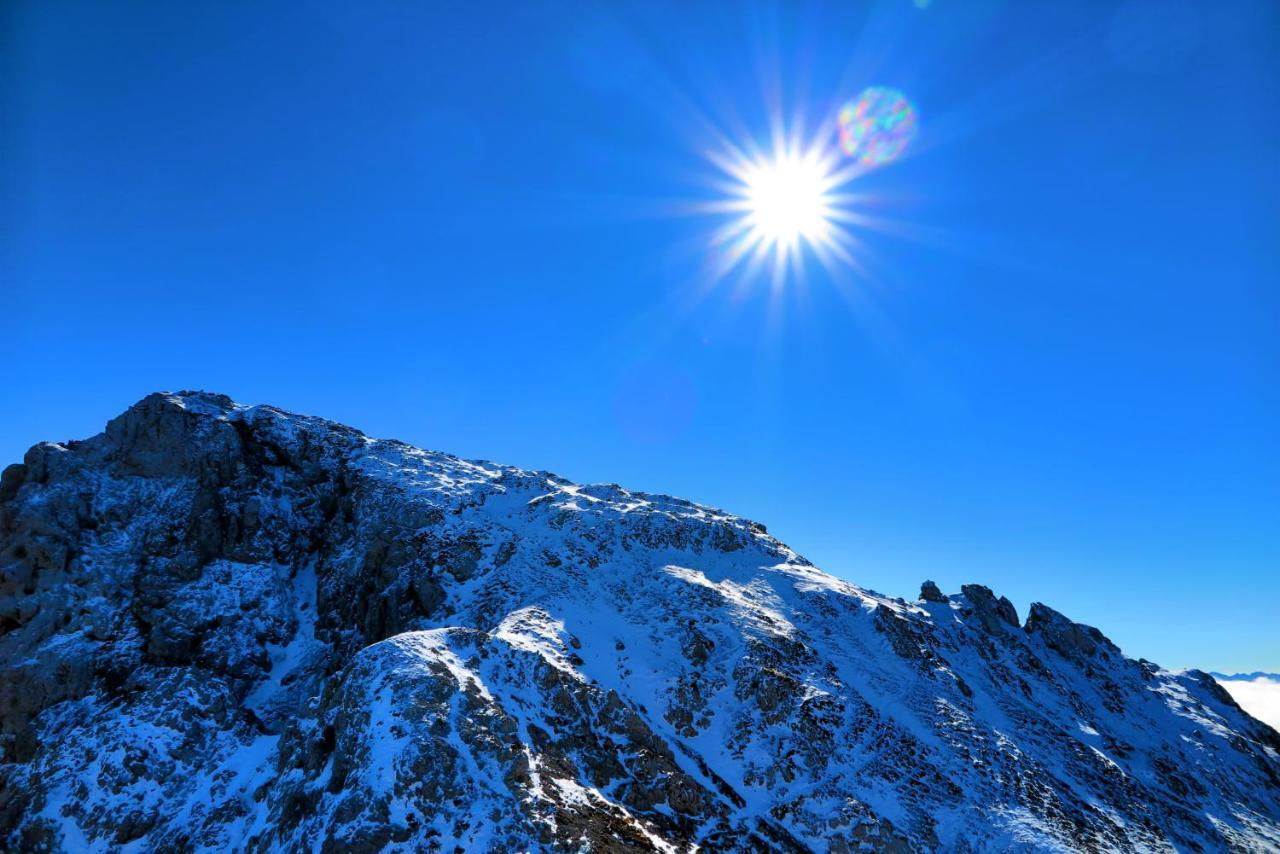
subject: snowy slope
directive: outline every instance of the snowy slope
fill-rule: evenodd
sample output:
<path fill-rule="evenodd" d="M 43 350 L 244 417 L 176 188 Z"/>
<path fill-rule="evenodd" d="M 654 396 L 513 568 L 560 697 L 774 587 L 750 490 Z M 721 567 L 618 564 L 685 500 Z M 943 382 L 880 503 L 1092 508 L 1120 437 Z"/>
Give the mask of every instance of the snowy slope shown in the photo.
<path fill-rule="evenodd" d="M 822 573 L 754 523 L 689 502 L 420 450 L 324 421 L 202 393 L 149 396 L 89 441 L 38 445 L 0 483 L 0 847 L 34 850 L 597 851 L 775 850 L 1260 850 L 1280 848 L 1280 735 L 1245 714 L 1208 674 L 1170 671 L 1126 657 L 1100 633 L 1036 603 L 1023 624 L 1010 603 L 975 585 L 947 597 L 928 584 L 914 603 L 879 596 Z"/>

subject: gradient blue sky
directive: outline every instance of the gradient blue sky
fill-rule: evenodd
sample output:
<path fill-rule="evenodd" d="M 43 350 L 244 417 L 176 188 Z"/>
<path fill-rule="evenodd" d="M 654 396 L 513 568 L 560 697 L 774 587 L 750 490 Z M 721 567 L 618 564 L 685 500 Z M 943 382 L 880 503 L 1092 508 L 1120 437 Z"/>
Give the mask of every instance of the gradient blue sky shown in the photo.
<path fill-rule="evenodd" d="M 1103 629 L 1129 653 L 1171 666 L 1280 671 L 1280 238 L 1280 7 L 1273 3 L 1091 2 L 675 3 L 50 3 L 6 3 L 0 14 L 0 150 L 1 459 L 14 462 L 36 440 L 84 437 L 150 390 L 202 388 L 324 416 L 423 446 L 693 498 L 757 519 L 828 571 L 886 593 L 914 597 L 921 580 L 986 583 L 1024 609 L 1035 599 Z M 908 157 L 858 181 L 885 233 L 861 232 L 863 275 L 831 277 L 815 264 L 778 294 L 764 281 L 713 282 L 707 275 L 709 218 L 677 214 L 682 202 L 707 198 L 716 128 L 735 140 L 766 140 L 771 104 L 819 122 L 865 85 L 897 86 L 917 103 L 922 131 Z"/>

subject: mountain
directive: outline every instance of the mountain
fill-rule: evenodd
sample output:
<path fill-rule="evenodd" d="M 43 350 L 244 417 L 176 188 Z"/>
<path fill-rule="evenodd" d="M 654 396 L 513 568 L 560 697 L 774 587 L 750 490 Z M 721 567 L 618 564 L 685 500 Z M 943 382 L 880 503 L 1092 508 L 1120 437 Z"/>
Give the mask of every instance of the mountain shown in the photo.
<path fill-rule="evenodd" d="M 1227 674 L 1214 671 L 1209 674 L 1216 679 L 1222 681 L 1243 681 L 1268 680 L 1280 682 L 1280 674 L 1258 671 L 1246 673 Z"/>
<path fill-rule="evenodd" d="M 0 479 L 0 847 L 25 850 L 216 851 L 709 851 L 1256 850 L 1280 848 L 1280 734 L 1245 714 L 1210 676 L 1127 658 L 1100 632 L 1035 603 L 1023 624 L 1011 603 L 976 584 L 946 596 L 928 582 L 916 602 L 884 597 L 826 575 L 767 533 L 764 526 L 698 504 L 377 441 L 345 426 L 204 393 L 152 394 L 86 441 L 38 444 Z"/>

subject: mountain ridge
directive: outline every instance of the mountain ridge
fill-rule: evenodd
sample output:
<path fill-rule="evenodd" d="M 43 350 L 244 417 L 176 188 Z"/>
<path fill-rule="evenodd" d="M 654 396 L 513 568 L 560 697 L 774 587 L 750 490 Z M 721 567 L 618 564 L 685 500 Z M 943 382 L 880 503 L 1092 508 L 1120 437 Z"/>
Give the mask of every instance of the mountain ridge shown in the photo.
<path fill-rule="evenodd" d="M 1280 847 L 1280 735 L 1245 714 L 1209 675 L 1128 659 L 1099 631 L 1033 602 L 1024 624 L 1009 601 L 976 584 L 948 596 L 927 582 L 915 603 L 878 595 L 822 573 L 755 523 L 694 502 L 416 449 L 335 423 L 203 392 L 149 395 L 88 441 L 39 444 L 0 477 L 0 745 L 0 839 L 31 849 L 596 850 L 920 850 Z"/>

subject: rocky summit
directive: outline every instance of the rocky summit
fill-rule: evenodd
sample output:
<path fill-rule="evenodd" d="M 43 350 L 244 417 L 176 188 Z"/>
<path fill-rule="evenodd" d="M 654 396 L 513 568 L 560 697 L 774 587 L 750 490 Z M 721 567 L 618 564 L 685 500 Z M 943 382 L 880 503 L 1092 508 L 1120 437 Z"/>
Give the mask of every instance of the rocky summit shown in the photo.
<path fill-rule="evenodd" d="M 27 851 L 709 851 L 1274 850 L 1280 848 L 1280 735 L 1243 712 L 1209 676 L 1128 658 L 1101 633 L 1036 603 L 1022 621 L 1012 603 L 977 584 L 948 595 L 929 582 L 916 602 L 882 596 L 824 574 L 754 523 L 696 503 L 417 449 L 323 420 L 191 391 L 148 396 L 87 441 L 38 444 L 0 480 L 0 848 Z"/>

